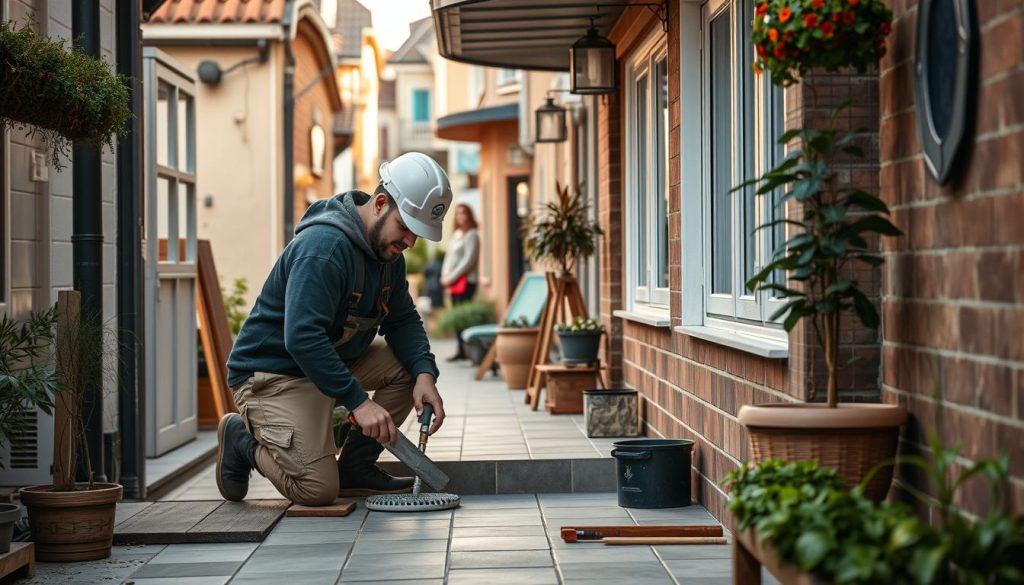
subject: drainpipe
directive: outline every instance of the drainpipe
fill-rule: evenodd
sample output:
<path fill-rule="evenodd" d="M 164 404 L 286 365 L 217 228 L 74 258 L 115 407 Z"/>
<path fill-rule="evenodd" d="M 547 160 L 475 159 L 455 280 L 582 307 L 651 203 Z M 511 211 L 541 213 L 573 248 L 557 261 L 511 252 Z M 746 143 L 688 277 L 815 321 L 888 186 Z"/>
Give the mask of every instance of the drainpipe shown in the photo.
<path fill-rule="evenodd" d="M 102 324 L 102 247 L 103 243 L 102 222 L 102 188 L 100 147 L 76 141 L 73 146 L 73 278 L 74 289 L 81 293 L 81 319 L 95 319 L 95 325 Z M 106 481 L 103 444 L 103 399 L 101 379 L 86 380 L 82 405 L 82 421 L 91 467 L 96 481 Z M 72 8 L 72 37 L 78 41 L 83 54 L 96 59 L 100 59 L 99 3 L 94 0 L 74 0 Z M 79 480 L 88 480 L 88 470 L 85 465 L 85 457 L 80 457 L 77 473 Z"/>
<path fill-rule="evenodd" d="M 530 110 L 529 89 L 529 72 L 525 70 L 521 71 L 519 99 L 518 97 L 519 112 L 518 139 L 520 148 L 529 156 L 533 157 L 534 151 L 531 129 L 533 114 Z"/>
<path fill-rule="evenodd" d="M 284 144 L 283 181 L 284 185 L 283 198 L 284 237 L 282 244 L 286 245 L 292 240 L 294 229 L 294 101 L 294 81 L 295 61 L 291 43 L 291 33 L 293 13 L 293 0 L 288 0 L 285 7 L 283 19 L 285 64 L 283 90 L 283 140 Z"/>
<path fill-rule="evenodd" d="M 124 498 L 141 499 L 145 497 L 145 475 L 144 444 L 145 430 L 143 381 L 145 370 L 141 342 L 144 338 L 144 319 L 138 318 L 143 314 L 142 253 L 141 213 L 143 209 L 142 167 L 143 155 L 142 119 L 140 5 L 139 0 L 118 0 L 116 25 L 117 43 L 117 73 L 124 76 L 129 92 L 129 107 L 132 113 L 127 132 L 118 142 L 117 157 L 117 245 L 118 385 L 120 448 L 120 477 L 115 479 L 124 486 Z"/>

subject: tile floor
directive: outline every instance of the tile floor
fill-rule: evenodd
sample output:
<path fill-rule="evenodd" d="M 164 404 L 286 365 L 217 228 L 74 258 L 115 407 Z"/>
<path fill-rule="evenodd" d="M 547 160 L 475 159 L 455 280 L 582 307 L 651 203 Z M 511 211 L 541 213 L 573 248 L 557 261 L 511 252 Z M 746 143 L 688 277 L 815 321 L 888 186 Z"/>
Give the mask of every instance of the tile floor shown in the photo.
<path fill-rule="evenodd" d="M 137 585 L 216 585 L 291 584 L 404 583 L 423 585 L 582 584 L 731 584 L 731 546 L 645 546 L 607 547 L 598 543 L 565 544 L 559 537 L 560 526 L 572 524 L 651 524 L 656 523 L 701 524 L 715 521 L 701 506 L 659 510 L 633 510 L 617 507 L 615 493 L 593 494 L 532 494 L 464 497 L 462 507 L 452 511 L 398 514 L 369 512 L 362 506 L 346 518 L 283 518 L 263 543 L 116 547 L 114 557 L 106 561 L 73 565 L 38 564 L 38 576 L 26 584 L 95 583 L 130 583 Z"/>

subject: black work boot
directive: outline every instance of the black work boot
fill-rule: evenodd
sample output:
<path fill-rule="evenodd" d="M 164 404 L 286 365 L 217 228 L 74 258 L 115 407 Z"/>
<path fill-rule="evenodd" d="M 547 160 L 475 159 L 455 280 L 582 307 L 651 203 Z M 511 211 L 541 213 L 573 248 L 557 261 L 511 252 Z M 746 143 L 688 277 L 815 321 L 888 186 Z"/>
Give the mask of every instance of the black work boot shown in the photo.
<path fill-rule="evenodd" d="M 236 413 L 229 413 L 222 418 L 218 426 L 218 448 L 216 468 L 216 478 L 219 491 L 226 500 L 242 501 L 247 493 L 251 471 L 256 468 L 255 453 L 258 442 L 249 433 L 240 415 Z"/>
<path fill-rule="evenodd" d="M 353 429 L 349 432 L 338 461 L 339 483 L 339 496 L 347 497 L 394 493 L 406 493 L 411 491 L 414 481 L 414 477 L 393 477 L 378 467 L 376 462 L 384 447 L 374 440 L 364 435 L 357 429 Z"/>

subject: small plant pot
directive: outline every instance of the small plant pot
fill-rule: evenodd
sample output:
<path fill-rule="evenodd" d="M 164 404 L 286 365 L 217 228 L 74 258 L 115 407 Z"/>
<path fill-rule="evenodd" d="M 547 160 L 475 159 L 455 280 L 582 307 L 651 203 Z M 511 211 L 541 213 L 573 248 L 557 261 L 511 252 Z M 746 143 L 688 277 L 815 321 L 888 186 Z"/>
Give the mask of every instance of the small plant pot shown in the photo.
<path fill-rule="evenodd" d="M 91 490 L 85 483 L 78 485 L 76 491 L 66 492 L 55 492 L 52 485 L 40 485 L 23 488 L 20 493 L 22 502 L 27 508 L 31 533 L 36 546 L 36 560 L 47 562 L 71 562 L 97 560 L 109 557 L 111 553 L 116 505 L 122 495 L 122 485 L 96 482 Z"/>
<path fill-rule="evenodd" d="M 602 333 L 587 331 L 558 331 L 562 357 L 562 362 L 566 364 L 593 364 L 597 359 Z"/>
<path fill-rule="evenodd" d="M 539 328 L 498 328 L 496 340 L 496 358 L 507 385 L 509 389 L 523 389 L 527 385 L 531 363 L 539 332 Z"/>
<path fill-rule="evenodd" d="M 14 525 L 21 517 L 21 509 L 19 505 L 15 504 L 5 504 L 0 504 L 0 554 L 5 554 L 9 552 L 13 534 Z"/>

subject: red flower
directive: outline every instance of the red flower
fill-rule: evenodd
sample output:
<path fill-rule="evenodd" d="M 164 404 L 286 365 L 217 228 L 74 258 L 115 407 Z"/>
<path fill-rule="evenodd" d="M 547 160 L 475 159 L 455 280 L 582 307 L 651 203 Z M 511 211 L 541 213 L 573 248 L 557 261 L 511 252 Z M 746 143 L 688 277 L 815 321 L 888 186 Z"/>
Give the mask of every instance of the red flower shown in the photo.
<path fill-rule="evenodd" d="M 883 35 L 887 36 L 890 34 L 891 30 L 891 25 L 887 22 L 883 22 L 880 26 L 880 31 L 881 31 Z"/>
<path fill-rule="evenodd" d="M 860 0 L 848 0 L 848 3 L 853 6 L 855 6 L 859 4 L 860 2 Z"/>
<path fill-rule="evenodd" d="M 756 50 L 759 57 L 764 58 L 767 56 L 767 51 L 764 45 L 765 44 L 759 44 L 757 45 L 756 46 Z"/>
<path fill-rule="evenodd" d="M 779 34 L 777 29 L 775 28 L 770 28 L 768 32 L 768 37 L 770 41 L 774 43 L 777 42 Z"/>
<path fill-rule="evenodd" d="M 834 28 L 831 22 L 825 20 L 820 27 L 826 39 L 827 38 L 831 38 L 834 32 Z"/>
<path fill-rule="evenodd" d="M 791 9 L 787 7 L 783 7 L 780 11 L 778 17 L 781 23 L 785 23 L 791 18 L 792 14 Z"/>
<path fill-rule="evenodd" d="M 813 8 L 820 9 L 824 8 L 824 0 L 812 0 L 811 4 Z"/>
<path fill-rule="evenodd" d="M 799 56 L 800 52 L 797 48 L 794 48 L 790 49 L 790 54 L 792 58 L 796 58 Z"/>
<path fill-rule="evenodd" d="M 816 14 L 806 14 L 803 19 L 804 26 L 808 28 L 813 28 L 817 23 L 818 18 Z"/>
<path fill-rule="evenodd" d="M 786 54 L 785 49 L 786 49 L 785 44 L 781 43 L 774 47 L 773 52 L 774 57 L 781 60 L 785 58 Z"/>
<path fill-rule="evenodd" d="M 756 11 L 756 14 L 760 16 L 765 14 L 767 12 L 768 8 L 768 3 L 766 2 L 762 2 L 758 7 Z"/>
<path fill-rule="evenodd" d="M 840 19 L 840 14 L 838 13 L 832 13 L 831 18 L 832 21 L 834 22 L 838 22 Z"/>

